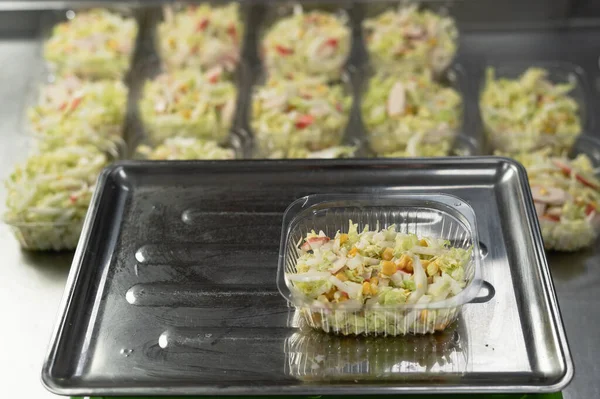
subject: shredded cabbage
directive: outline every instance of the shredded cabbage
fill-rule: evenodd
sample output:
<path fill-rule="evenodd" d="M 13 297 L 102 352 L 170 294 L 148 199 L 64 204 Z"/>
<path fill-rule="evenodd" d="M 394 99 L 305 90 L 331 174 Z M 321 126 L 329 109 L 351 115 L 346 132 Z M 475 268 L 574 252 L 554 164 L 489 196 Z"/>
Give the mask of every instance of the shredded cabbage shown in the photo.
<path fill-rule="evenodd" d="M 457 44 L 458 32 L 454 20 L 449 17 L 440 15 L 428 10 L 419 10 L 416 5 L 400 6 L 397 10 L 389 10 L 373 18 L 365 20 L 363 24 L 368 51 L 372 60 L 372 64 L 381 69 L 396 69 L 399 65 L 405 70 L 411 70 L 415 71 L 430 70 L 436 73 L 441 73 L 451 62 L 457 50 Z"/>
<path fill-rule="evenodd" d="M 301 148 L 297 149 L 291 149 L 287 154 L 281 150 L 270 154 L 269 159 L 279 159 L 283 158 L 294 159 L 332 159 L 353 158 L 357 149 L 357 146 L 336 146 L 313 152 Z"/>
<path fill-rule="evenodd" d="M 164 21 L 158 25 L 158 47 L 161 58 L 168 69 L 194 68 L 205 69 L 220 66 L 229 71 L 234 70 L 239 61 L 244 30 L 240 19 L 238 3 L 232 3 L 222 6 L 214 6 L 205 3 L 197 5 L 189 5 L 184 9 L 176 11 L 171 5 L 164 6 Z"/>
<path fill-rule="evenodd" d="M 345 94 L 342 85 L 329 85 L 321 78 L 303 76 L 293 80 L 273 77 L 255 91 L 253 98 L 251 126 L 255 134 L 256 143 L 260 154 L 267 157 L 271 155 L 282 158 L 292 157 L 329 149 L 340 144 L 347 124 L 352 100 L 350 96 Z"/>
<path fill-rule="evenodd" d="M 126 113 L 127 95 L 127 88 L 122 82 L 105 80 L 90 82 L 71 76 L 56 81 L 43 87 L 38 97 L 37 104 L 29 109 L 27 113 L 32 129 L 42 140 L 42 150 L 58 149 L 67 144 L 74 145 L 81 145 L 92 144 L 104 151 L 116 155 L 124 143 L 122 136 Z"/>
<path fill-rule="evenodd" d="M 595 175 L 595 171 L 591 161 L 588 157 L 582 154 L 573 159 L 563 156 L 553 156 L 550 149 L 518 154 L 514 157 L 524 165 L 527 171 L 535 206 L 540 222 L 545 248 L 562 251 L 574 251 L 591 245 L 597 237 L 597 232 L 600 225 L 600 217 L 598 213 L 600 206 L 600 181 Z"/>
<path fill-rule="evenodd" d="M 138 25 L 134 18 L 127 17 L 102 9 L 93 9 L 88 11 L 77 12 L 70 20 L 56 25 L 53 29 L 51 37 L 46 43 L 44 49 L 44 57 L 59 76 L 76 75 L 83 78 L 100 79 L 111 78 L 120 80 L 129 68 L 133 53 L 138 29 Z"/>
<path fill-rule="evenodd" d="M 138 147 L 137 152 L 138 157 L 150 160 L 230 160 L 235 158 L 235 153 L 233 149 L 220 147 L 216 141 L 204 140 L 191 137 L 173 137 L 167 139 L 161 144 L 153 148 L 147 145 L 142 145 Z"/>
<path fill-rule="evenodd" d="M 226 140 L 233 121 L 236 108 L 237 90 L 233 83 L 225 79 L 223 68 L 215 67 L 204 73 L 194 70 L 181 70 L 162 74 L 153 80 L 146 83 L 140 103 L 140 113 L 147 134 L 152 142 L 159 143 L 170 137 L 178 136 L 217 140 L 220 144 Z"/>
<path fill-rule="evenodd" d="M 555 84 L 548 79 L 548 71 L 540 68 L 528 68 L 518 79 L 496 78 L 494 68 L 488 68 L 486 75 L 486 83 L 480 102 L 480 108 L 486 132 L 494 148 L 502 152 L 515 153 L 546 147 L 552 147 L 556 153 L 569 149 L 582 129 L 577 101 L 568 94 L 574 89 L 574 83 Z"/>
<path fill-rule="evenodd" d="M 409 146 L 404 150 L 391 152 L 382 154 L 378 154 L 378 156 L 388 158 L 422 157 L 442 157 L 447 156 L 451 153 L 452 143 L 448 140 L 442 140 L 437 143 L 429 143 L 422 141 L 414 146 Z"/>
<path fill-rule="evenodd" d="M 448 155 L 461 121 L 462 113 L 462 98 L 453 88 L 443 86 L 435 82 L 429 73 L 410 75 L 383 72 L 376 74 L 370 81 L 362 102 L 362 117 L 366 127 L 370 145 L 375 153 L 412 156 L 427 156 Z"/>
<path fill-rule="evenodd" d="M 327 237 L 324 232 L 310 232 L 301 243 L 295 272 L 286 274 L 287 281 L 305 309 L 308 320 L 314 327 L 330 329 L 344 334 L 379 333 L 396 335 L 411 332 L 428 332 L 445 327 L 456 314 L 456 309 L 429 309 L 425 311 L 395 307 L 395 305 L 428 303 L 445 300 L 459 294 L 468 284 L 464 269 L 472 260 L 472 248 L 467 249 L 450 246 L 448 241 L 436 238 L 419 237 L 413 234 L 399 233 L 394 225 L 382 230 L 370 230 L 368 225 L 359 233 L 356 225 L 350 221 L 348 233 L 337 232 L 334 238 Z M 322 323 L 313 320 L 316 314 Z M 439 318 L 434 317 L 439 311 Z"/>
<path fill-rule="evenodd" d="M 266 67 L 270 74 L 282 75 L 288 77 L 298 74 L 317 75 L 332 79 L 339 79 L 345 62 L 349 55 L 351 43 L 351 30 L 346 16 L 317 11 L 304 12 L 300 5 L 296 5 L 292 16 L 276 21 L 266 34 L 262 42 L 262 55 Z"/>
<path fill-rule="evenodd" d="M 17 166 L 6 183 L 7 191 L 6 212 L 4 216 L 5 222 L 13 226 L 18 237 L 24 247 L 35 250 L 62 249 L 72 249 L 76 247 L 81 228 L 95 185 L 98 175 L 108 162 L 106 155 L 93 146 L 72 146 L 32 155 L 24 165 Z"/>

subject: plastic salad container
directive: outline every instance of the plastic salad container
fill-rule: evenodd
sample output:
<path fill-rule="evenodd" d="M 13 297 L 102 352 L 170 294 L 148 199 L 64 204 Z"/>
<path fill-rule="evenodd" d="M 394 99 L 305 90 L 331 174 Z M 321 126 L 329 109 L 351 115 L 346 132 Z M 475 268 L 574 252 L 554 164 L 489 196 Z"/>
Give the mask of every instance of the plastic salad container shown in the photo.
<path fill-rule="evenodd" d="M 549 250 L 566 251 L 575 251 L 592 245 L 596 240 L 600 226 L 600 180 L 597 175 L 598 160 L 589 156 L 584 152 L 580 152 L 571 158 L 565 154 L 557 156 L 552 154 L 550 148 L 546 149 L 518 154 L 513 157 L 523 164 L 526 168 L 536 210 L 542 233 L 545 248 Z M 600 146 L 596 140 L 588 137 L 582 137 L 579 141 L 579 145 L 589 147 L 597 150 Z"/>
<path fill-rule="evenodd" d="M 193 68 L 208 69 L 216 66 L 220 66 L 229 71 L 234 71 L 239 61 L 244 35 L 244 27 L 241 21 L 239 3 L 231 3 L 217 6 L 206 3 L 196 5 L 190 4 L 165 5 L 163 9 L 163 20 L 157 27 L 157 48 L 163 63 L 168 70 L 187 68 Z"/>
<path fill-rule="evenodd" d="M 463 104 L 460 79 L 461 75 L 460 69 L 455 68 L 446 72 L 443 79 L 435 79 L 430 72 L 413 73 L 396 70 L 379 71 L 374 74 L 365 73 L 369 78 L 362 91 L 361 102 L 361 116 L 371 149 L 380 156 L 389 157 L 445 156 L 449 154 L 459 130 L 463 124 Z"/>
<path fill-rule="evenodd" d="M 404 4 L 397 7 L 387 7 L 381 12 L 365 19 L 362 23 L 364 41 L 372 64 L 380 70 L 390 68 L 395 69 L 400 66 L 405 70 L 411 70 L 416 71 L 429 70 L 439 75 L 450 65 L 456 54 L 458 45 L 458 31 L 452 18 L 444 14 L 442 9 L 439 13 L 426 8 L 420 9 L 417 4 L 408 5 Z"/>
<path fill-rule="evenodd" d="M 508 153 L 515 153 L 549 147 L 553 149 L 553 153 L 558 154 L 569 149 L 579 134 L 590 127 L 586 120 L 585 99 L 585 78 L 581 69 L 568 63 L 543 63 L 535 65 L 517 63 L 496 65 L 487 69 L 480 96 L 479 105 L 485 132 L 492 149 Z"/>
<path fill-rule="evenodd" d="M 442 332 L 434 334 L 405 336 L 402 340 L 391 337 L 358 337 L 327 334 L 312 330 L 300 330 L 289 336 L 286 340 L 285 346 L 287 374 L 305 381 L 366 381 L 399 380 L 415 374 L 426 373 L 432 375 L 463 373 L 467 371 L 469 351 L 469 344 L 464 323 L 456 322 Z"/>
<path fill-rule="evenodd" d="M 121 81 L 106 80 L 88 81 L 72 76 L 59 78 L 48 84 L 41 87 L 34 104 L 26 111 L 30 128 L 35 136 L 41 140 L 41 150 L 50 150 L 62 148 L 66 145 L 84 145 L 91 144 L 114 157 L 124 153 L 124 144 L 123 133 L 126 116 L 128 89 Z"/>
<path fill-rule="evenodd" d="M 44 57 L 49 64 L 51 70 L 59 76 L 76 75 L 82 78 L 91 79 L 122 79 L 130 66 L 133 56 L 138 29 L 138 25 L 136 19 L 123 13 L 102 9 L 91 9 L 79 11 L 70 10 L 66 12 L 67 21 L 59 23 L 53 27 L 51 35 L 44 45 Z"/>
<path fill-rule="evenodd" d="M 229 79 L 223 67 L 217 66 L 203 72 L 192 69 L 179 70 L 160 74 L 152 80 L 145 83 L 141 100 L 139 104 L 140 114 L 148 138 L 154 143 L 158 144 L 171 137 L 193 137 L 201 139 L 214 140 L 222 144 L 226 141 L 234 121 L 237 105 L 237 95 L 238 91 L 235 84 Z"/>
<path fill-rule="evenodd" d="M 347 84 L 331 84 L 321 77 L 297 76 L 293 79 L 272 76 L 265 83 L 254 88 L 252 95 L 250 126 L 254 134 L 254 144 L 257 157 L 285 158 L 290 157 L 306 157 L 310 154 L 341 145 L 348 122 L 352 101 Z"/>
<path fill-rule="evenodd" d="M 272 15 L 267 15 L 267 25 L 260 41 L 259 53 L 266 69 L 270 75 L 279 75 L 288 77 L 299 73 L 314 76 L 320 76 L 337 81 L 342 76 L 344 67 L 350 55 L 352 42 L 352 33 L 347 13 L 341 9 L 331 12 L 319 7 L 304 9 L 302 5 L 296 4 L 292 6 L 274 6 Z"/>
<path fill-rule="evenodd" d="M 12 228 L 16 237 L 23 248 L 31 250 L 70 250 L 76 248 L 84 219 L 95 187 L 97 177 L 108 162 L 106 155 L 93 146 L 72 146 L 32 155 L 23 165 L 17 166 L 6 183 L 7 192 L 6 211 L 3 218 Z"/>
<path fill-rule="evenodd" d="M 458 317 L 462 306 L 476 297 L 482 285 L 479 244 L 474 210 L 461 199 L 450 195 L 386 194 L 366 196 L 347 194 L 343 195 L 315 195 L 302 198 L 291 204 L 284 214 L 277 283 L 281 294 L 300 311 L 308 325 L 326 332 L 348 335 L 388 335 L 423 334 L 443 330 Z"/>

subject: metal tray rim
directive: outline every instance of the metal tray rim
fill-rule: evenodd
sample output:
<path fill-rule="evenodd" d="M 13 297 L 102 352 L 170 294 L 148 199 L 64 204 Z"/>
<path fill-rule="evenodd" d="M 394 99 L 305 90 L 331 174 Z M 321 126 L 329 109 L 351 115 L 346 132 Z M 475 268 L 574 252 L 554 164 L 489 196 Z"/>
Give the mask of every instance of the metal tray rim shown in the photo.
<path fill-rule="evenodd" d="M 126 167 L 142 166 L 146 169 L 160 168 L 165 165 L 183 167 L 181 166 L 217 165 L 226 170 L 284 164 L 308 168 L 333 167 L 346 164 L 348 160 L 248 160 L 235 163 L 212 161 L 120 161 L 106 168 L 99 177 L 96 190 L 93 196 L 90 209 L 86 217 L 81 235 L 58 312 L 59 318 L 53 332 L 49 348 L 45 357 L 41 374 L 41 382 L 47 390 L 55 394 L 69 396 L 94 395 L 139 395 L 148 394 L 148 387 L 113 387 L 108 384 L 104 386 L 84 387 L 70 385 L 68 381 L 51 375 L 60 339 L 67 327 L 66 319 L 73 301 L 76 284 L 80 279 L 83 265 L 82 260 L 99 207 L 99 200 L 111 176 L 115 176 Z M 550 385 L 506 385 L 500 388 L 492 385 L 480 386 L 471 386 L 463 384 L 436 386 L 436 392 L 441 394 L 460 393 L 548 393 L 561 391 L 570 383 L 574 375 L 574 366 L 556 296 L 555 289 L 541 243 L 541 235 L 535 214 L 530 189 L 526 179 L 521 179 L 521 188 L 529 203 L 525 204 L 525 209 L 533 224 L 532 229 L 537 256 L 542 255 L 539 266 L 543 279 L 543 287 L 551 308 L 554 331 L 557 335 L 564 364 L 564 372 L 558 381 Z M 333 384 L 326 387 L 316 385 L 262 386 L 215 386 L 201 388 L 188 386 L 152 388 L 152 395 L 265 395 L 269 396 L 285 394 L 300 395 L 336 395 L 377 394 L 386 395 L 431 392 L 428 386 L 400 385 L 367 385 Z M 515 168 L 521 177 L 526 177 L 525 167 L 511 158 L 494 156 L 477 156 L 475 157 L 448 157 L 431 159 L 415 158 L 379 160 L 365 159 L 352 160 L 354 167 L 374 165 L 381 167 L 407 164 L 428 165 L 452 164 L 457 165 L 473 163 L 496 164 L 503 163 Z"/>

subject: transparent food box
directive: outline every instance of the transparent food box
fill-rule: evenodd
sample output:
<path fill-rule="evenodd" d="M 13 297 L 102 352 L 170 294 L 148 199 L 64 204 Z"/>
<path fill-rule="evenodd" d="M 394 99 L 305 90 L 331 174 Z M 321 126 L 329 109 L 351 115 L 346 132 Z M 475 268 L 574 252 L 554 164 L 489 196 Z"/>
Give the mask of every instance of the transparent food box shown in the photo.
<path fill-rule="evenodd" d="M 437 76 L 441 76 L 454 60 L 459 46 L 459 34 L 456 22 L 450 14 L 448 6 L 452 6 L 455 2 L 421 1 L 378 1 L 362 3 L 364 14 L 360 24 L 362 40 L 371 63 L 379 70 L 394 70 L 400 68 L 404 70 L 421 71 L 428 70 Z"/>
<path fill-rule="evenodd" d="M 287 338 L 284 349 L 287 359 L 286 370 L 290 375 L 305 381 L 356 381 L 407 380 L 420 378 L 426 380 L 466 373 L 469 355 L 469 343 L 464 323 L 458 320 L 442 331 L 435 334 L 405 336 L 401 340 L 394 337 L 359 337 L 335 335 L 309 329 L 301 329 Z"/>
<path fill-rule="evenodd" d="M 247 108 L 248 129 L 253 137 L 253 157 L 258 158 L 311 158 L 313 153 L 319 153 L 335 147 L 362 145 L 362 138 L 354 139 L 351 132 L 357 128 L 351 121 L 354 105 L 354 100 L 351 74 L 343 71 L 338 81 L 330 82 L 323 78 L 313 76 L 291 79 L 277 75 L 269 75 L 267 71 L 254 71 L 256 81 L 251 90 L 249 104 Z M 310 113 L 316 108 L 322 108 L 320 114 L 310 117 Z M 319 95 L 327 96 L 325 100 L 317 99 Z"/>
<path fill-rule="evenodd" d="M 423 334 L 443 330 L 459 317 L 461 307 L 476 298 L 482 285 L 481 264 L 477 227 L 473 209 L 464 201 L 454 196 L 442 194 L 425 195 L 417 194 L 380 194 L 371 196 L 357 195 L 315 195 L 302 198 L 291 204 L 284 215 L 277 281 L 281 294 L 302 313 L 309 326 L 328 332 L 345 335 L 376 335 L 393 336 L 411 334 Z M 298 273 L 298 260 L 302 253 L 299 245 L 310 231 L 322 231 L 326 237 L 334 237 L 337 232 L 348 233 L 349 220 L 357 223 L 359 232 L 368 225 L 372 229 L 386 229 L 394 225 L 397 232 L 424 237 L 447 240 L 452 247 L 471 251 L 464 266 L 464 288 L 454 296 L 440 301 L 405 303 L 390 305 L 368 300 L 323 303 L 304 294 L 292 277 Z M 420 271 L 414 270 L 417 291 L 421 288 L 421 282 L 417 281 Z"/>
<path fill-rule="evenodd" d="M 563 120 L 554 120 L 540 113 L 546 107 L 556 107 L 556 102 L 548 104 L 541 103 L 542 99 L 539 94 L 537 98 L 538 104 L 534 107 L 535 111 L 523 111 L 528 113 L 522 116 L 508 115 L 509 111 L 504 107 L 497 109 L 485 104 L 485 97 L 488 87 L 488 78 L 485 73 L 480 85 L 479 100 L 479 109 L 485 134 L 491 151 L 498 151 L 504 153 L 511 154 L 543 148 L 552 148 L 556 154 L 569 149 L 579 135 L 590 132 L 593 127 L 592 113 L 587 109 L 586 98 L 588 85 L 584 70 L 577 65 L 565 62 L 550 61 L 548 62 L 498 62 L 487 64 L 487 71 L 494 71 L 495 81 L 505 79 L 517 81 L 533 68 L 545 71 L 545 75 L 543 79 L 553 85 L 572 85 L 571 89 L 563 93 L 564 99 L 570 103 L 567 107 L 573 107 L 573 117 L 576 121 L 569 127 L 569 131 L 559 130 Z M 530 126 L 525 131 L 501 130 L 500 125 L 505 124 L 516 123 L 524 118 Z M 503 92 L 497 96 L 513 96 L 499 101 L 520 101 L 514 98 L 515 93 Z M 547 120 L 545 124 L 536 124 L 538 118 L 542 120 Z M 561 114 L 558 118 L 568 118 Z M 554 124 L 558 126 L 555 131 Z M 521 81 L 522 87 L 525 82 Z"/>
<path fill-rule="evenodd" d="M 351 5 L 346 6 L 342 3 L 297 3 L 289 2 L 282 4 L 268 7 L 257 36 L 257 47 L 258 53 L 264 67 L 270 75 L 291 76 L 297 74 L 304 74 L 314 76 L 318 75 L 333 81 L 339 80 L 344 72 L 344 67 L 351 63 L 351 55 L 354 47 L 353 24 L 350 11 Z"/>
<path fill-rule="evenodd" d="M 360 113 L 365 135 L 373 152 L 383 156 L 445 156 L 464 146 L 456 138 L 465 131 L 465 103 L 468 93 L 464 68 L 458 64 L 437 75 L 433 75 L 427 72 L 407 72 L 401 68 L 392 68 L 379 71 L 371 65 L 360 68 L 356 72 L 362 79 L 360 90 Z M 466 155 L 475 154 L 474 149 L 467 151 Z M 431 108 L 434 102 L 439 109 Z M 388 93 L 382 92 L 384 88 L 388 89 Z M 393 110 L 397 115 L 391 116 Z"/>
<path fill-rule="evenodd" d="M 134 7 L 116 5 L 109 7 L 88 7 L 71 8 L 62 12 L 55 12 L 48 14 L 45 20 L 44 32 L 43 55 L 49 73 L 56 76 L 77 76 L 83 79 L 99 80 L 104 79 L 125 79 L 133 63 L 140 26 L 139 21 L 141 17 L 140 10 Z"/>

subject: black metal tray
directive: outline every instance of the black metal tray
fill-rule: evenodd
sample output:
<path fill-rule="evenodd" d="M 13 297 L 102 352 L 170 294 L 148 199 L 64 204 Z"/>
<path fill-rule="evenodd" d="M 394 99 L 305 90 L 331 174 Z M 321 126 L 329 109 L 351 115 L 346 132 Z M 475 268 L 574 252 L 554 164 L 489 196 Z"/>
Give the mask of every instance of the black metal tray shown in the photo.
<path fill-rule="evenodd" d="M 127 162 L 114 165 L 102 174 L 73 263 L 60 318 L 43 371 L 43 381 L 52 392 L 69 395 L 248 394 L 372 394 L 411 392 L 523 392 L 558 391 L 572 379 L 573 367 L 541 241 L 523 167 L 506 158 L 475 158 L 387 161 L 245 161 L 237 163 L 201 162 Z M 423 370 L 421 356 L 407 357 L 406 349 L 390 351 L 385 357 L 365 358 L 362 362 L 385 364 L 374 379 L 371 368 L 343 367 L 370 353 L 361 350 L 361 340 L 339 342 L 340 368 L 313 375 L 302 363 L 310 353 L 336 352 L 336 338 L 316 339 L 299 327 L 295 313 L 278 294 L 275 284 L 282 215 L 287 206 L 296 198 L 315 193 L 372 193 L 393 191 L 452 194 L 468 202 L 476 211 L 483 257 L 483 277 L 491 286 L 487 302 L 467 304 L 454 331 L 438 337 L 446 350 L 431 350 L 431 336 L 422 337 L 423 341 L 404 341 L 408 347 L 419 348 L 437 367 Z M 326 351 L 323 346 L 327 339 L 331 343 Z M 348 351 L 348 345 L 355 345 L 356 351 Z"/>

